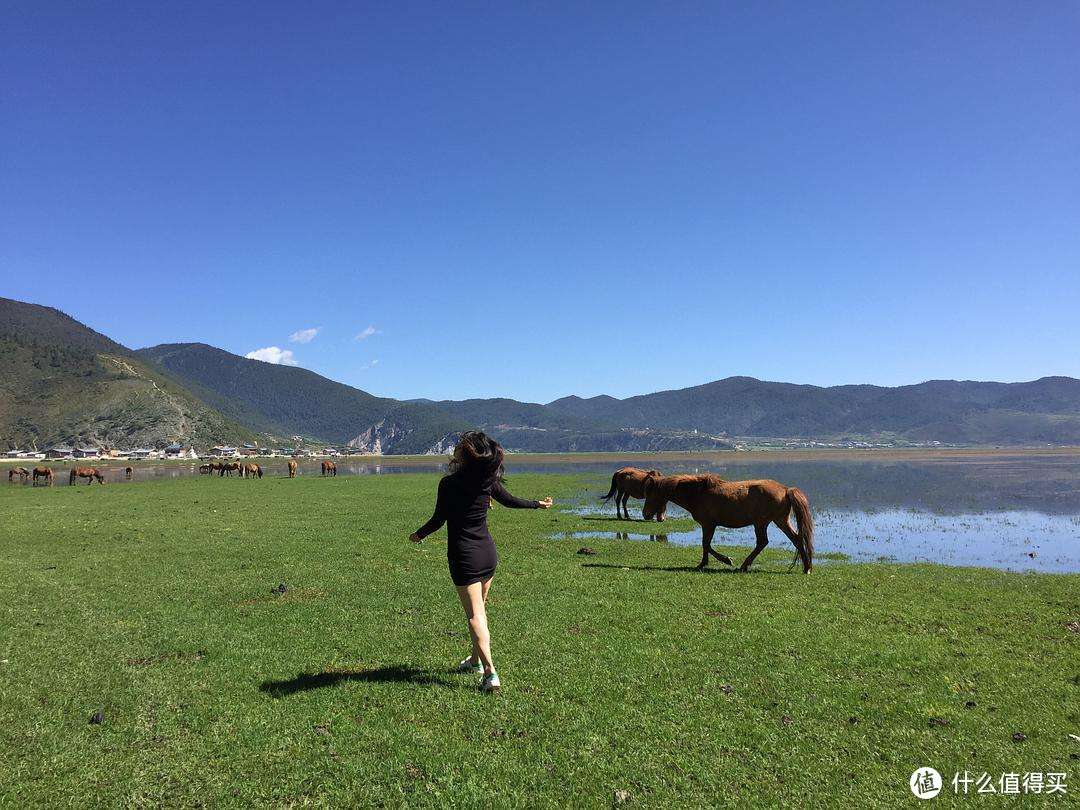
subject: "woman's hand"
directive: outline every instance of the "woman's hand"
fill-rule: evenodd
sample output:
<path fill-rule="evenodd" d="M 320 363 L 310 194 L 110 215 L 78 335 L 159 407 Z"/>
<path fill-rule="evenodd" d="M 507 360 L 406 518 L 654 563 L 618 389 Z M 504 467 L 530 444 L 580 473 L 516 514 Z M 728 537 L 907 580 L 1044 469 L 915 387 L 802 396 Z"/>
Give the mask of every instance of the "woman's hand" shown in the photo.
<path fill-rule="evenodd" d="M 544 509 L 548 509 L 552 507 L 553 501 L 551 497 L 546 498 L 538 501 L 539 508 Z"/>
<path fill-rule="evenodd" d="M 422 543 L 422 538 L 417 534 L 419 533 L 414 532 L 409 536 L 409 540 L 414 543 Z"/>

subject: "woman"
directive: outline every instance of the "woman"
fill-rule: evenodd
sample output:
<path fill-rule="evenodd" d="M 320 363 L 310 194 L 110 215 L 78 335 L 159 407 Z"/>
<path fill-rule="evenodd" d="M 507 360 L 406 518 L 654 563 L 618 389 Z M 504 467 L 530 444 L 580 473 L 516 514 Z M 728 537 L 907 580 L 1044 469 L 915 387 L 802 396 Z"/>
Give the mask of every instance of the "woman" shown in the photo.
<path fill-rule="evenodd" d="M 451 458 L 448 474 L 440 480 L 434 513 L 429 521 L 409 537 L 416 543 L 448 523 L 448 557 L 450 573 L 468 620 L 473 652 L 457 666 L 457 672 L 483 674 L 480 687 L 483 692 L 497 692 L 501 685 L 492 661 L 486 614 L 486 601 L 498 561 L 496 549 L 487 526 L 487 514 L 492 498 L 506 507 L 515 508 L 548 509 L 553 505 L 550 497 L 540 501 L 520 499 L 510 494 L 502 484 L 504 451 L 497 442 L 478 430 L 462 434 Z"/>

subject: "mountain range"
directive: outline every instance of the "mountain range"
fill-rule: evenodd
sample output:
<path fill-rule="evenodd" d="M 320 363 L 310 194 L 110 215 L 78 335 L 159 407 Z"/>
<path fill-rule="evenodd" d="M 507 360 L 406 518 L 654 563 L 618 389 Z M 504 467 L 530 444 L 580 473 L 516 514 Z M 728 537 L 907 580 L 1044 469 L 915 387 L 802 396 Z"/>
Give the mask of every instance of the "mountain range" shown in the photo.
<path fill-rule="evenodd" d="M 217 443 L 306 441 L 347 445 L 365 453 L 444 453 L 460 430 L 481 426 L 512 450 L 545 452 L 727 449 L 751 437 L 800 440 L 967 444 L 1080 444 L 1080 379 L 1050 376 L 1030 382 L 933 381 L 902 387 L 855 385 L 825 387 L 761 381 L 750 377 L 731 377 L 697 386 L 619 399 L 608 396 L 562 398 L 541 405 L 504 398 L 457 400 L 400 400 L 376 396 L 301 368 L 247 359 L 201 343 L 165 344 L 133 351 L 52 308 L 0 298 L 0 439 L 19 447 L 85 442 L 111 445 L 193 443 L 201 447 Z"/>

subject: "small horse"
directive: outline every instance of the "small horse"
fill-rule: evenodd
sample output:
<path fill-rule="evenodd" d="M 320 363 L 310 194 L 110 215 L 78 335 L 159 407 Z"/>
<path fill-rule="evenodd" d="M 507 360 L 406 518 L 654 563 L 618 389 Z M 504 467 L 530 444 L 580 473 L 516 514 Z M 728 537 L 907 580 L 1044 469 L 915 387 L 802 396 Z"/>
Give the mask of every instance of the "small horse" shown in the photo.
<path fill-rule="evenodd" d="M 814 525 L 807 498 L 801 490 L 770 480 L 727 481 L 714 474 L 666 476 L 646 481 L 646 496 L 642 514 L 646 520 L 661 513 L 669 501 L 686 509 L 702 528 L 702 557 L 698 570 L 707 567 L 710 554 L 727 565 L 733 565 L 729 558 L 712 550 L 711 544 L 716 527 L 737 528 L 755 526 L 756 546 L 742 563 L 740 570 L 745 572 L 768 543 L 767 528 L 771 522 L 783 531 L 796 548 L 796 561 L 801 560 L 804 573 L 810 573 L 812 566 Z M 797 531 L 790 526 L 789 519 L 793 511 L 796 518 Z"/>
<path fill-rule="evenodd" d="M 75 467 L 70 471 L 69 480 L 69 485 L 75 485 L 77 478 L 87 478 L 87 485 L 91 485 L 95 479 L 102 485 L 105 483 L 103 475 L 97 468 L 91 467 Z"/>
<path fill-rule="evenodd" d="M 125 479 L 129 481 L 133 479 L 133 471 L 134 473 L 133 467 L 127 465 L 124 469 Z"/>
<path fill-rule="evenodd" d="M 33 485 L 37 487 L 39 478 L 45 478 L 45 486 L 53 486 L 54 482 L 54 474 L 52 468 L 41 466 L 36 466 L 32 473 L 33 481 Z"/>
<path fill-rule="evenodd" d="M 13 481 L 16 475 L 20 477 L 20 483 L 25 484 L 31 473 L 27 468 L 19 466 L 9 470 L 9 483 Z"/>
<path fill-rule="evenodd" d="M 324 477 L 328 475 L 333 476 L 337 476 L 337 467 L 335 463 L 331 461 L 323 461 L 321 464 L 321 473 Z"/>
<path fill-rule="evenodd" d="M 287 463 L 288 471 L 288 478 L 295 478 L 297 473 L 297 462 L 293 460 L 289 460 Z"/>
<path fill-rule="evenodd" d="M 227 463 L 221 463 L 218 465 L 219 477 L 226 476 L 226 475 L 230 477 L 232 472 L 241 472 L 241 465 L 236 462 L 229 462 Z"/>
<path fill-rule="evenodd" d="M 204 475 L 208 475 L 212 473 L 214 468 L 214 464 L 203 464 L 198 467 L 199 474 Z"/>
<path fill-rule="evenodd" d="M 245 478 L 257 478 L 261 479 L 263 476 L 263 472 L 261 466 L 256 463 L 245 463 L 241 465 L 241 476 Z"/>
<path fill-rule="evenodd" d="M 604 501 L 609 501 L 614 495 L 616 504 L 617 518 L 629 520 L 630 516 L 627 507 L 627 501 L 632 497 L 639 499 L 645 499 L 645 484 L 647 479 L 661 477 L 660 472 L 654 469 L 647 471 L 628 466 L 617 470 L 612 477 L 611 487 L 607 494 L 600 498 Z M 666 515 L 664 511 L 657 516 L 657 521 L 663 521 Z"/>

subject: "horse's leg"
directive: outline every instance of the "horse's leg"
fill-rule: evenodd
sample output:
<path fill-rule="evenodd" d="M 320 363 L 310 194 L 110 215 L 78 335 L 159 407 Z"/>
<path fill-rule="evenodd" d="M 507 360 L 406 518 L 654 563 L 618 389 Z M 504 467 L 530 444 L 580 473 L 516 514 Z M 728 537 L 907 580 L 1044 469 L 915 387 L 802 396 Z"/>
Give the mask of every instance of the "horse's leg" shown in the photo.
<path fill-rule="evenodd" d="M 767 524 L 759 524 L 755 526 L 756 538 L 756 546 L 742 563 L 740 570 L 744 572 L 748 571 L 754 560 L 768 544 L 767 529 Z"/>
<path fill-rule="evenodd" d="M 702 559 L 698 566 L 698 570 L 703 570 L 707 567 L 711 548 L 711 542 L 715 530 L 715 526 L 702 524 Z"/>
<path fill-rule="evenodd" d="M 774 521 L 774 522 L 784 533 L 796 548 L 797 555 L 796 559 L 792 561 L 792 568 L 796 562 L 803 562 L 804 571 L 806 567 L 805 562 L 806 556 L 803 541 L 796 531 L 791 527 L 788 516 Z"/>
<path fill-rule="evenodd" d="M 733 566 L 734 565 L 731 559 L 725 555 L 718 552 L 712 549 L 710 539 L 710 543 L 708 551 L 714 557 L 720 562 L 729 566 Z"/>
<path fill-rule="evenodd" d="M 630 520 L 628 506 L 628 502 L 630 497 L 629 493 L 622 492 L 624 493 L 620 493 L 622 512 L 622 518 L 626 520 Z"/>

